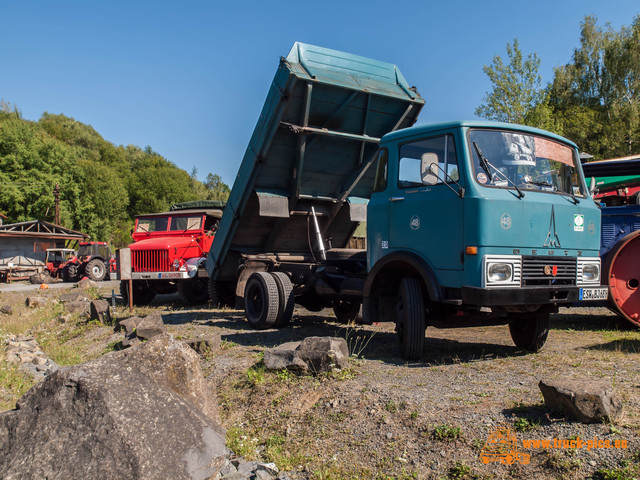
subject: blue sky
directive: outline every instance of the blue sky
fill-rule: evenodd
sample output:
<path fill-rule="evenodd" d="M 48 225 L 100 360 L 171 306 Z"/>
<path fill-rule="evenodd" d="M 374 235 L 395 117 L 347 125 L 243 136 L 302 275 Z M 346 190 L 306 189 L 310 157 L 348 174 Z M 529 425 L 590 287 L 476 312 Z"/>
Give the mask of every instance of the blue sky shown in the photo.
<path fill-rule="evenodd" d="M 474 111 L 491 85 L 481 69 L 496 54 L 506 57 L 505 45 L 517 37 L 524 54 L 536 52 L 542 60 L 541 71 L 544 84 L 552 79 L 553 67 L 567 63 L 579 42 L 580 23 L 585 15 L 595 15 L 601 24 L 608 22 L 617 30 L 640 13 L 638 0 L 571 0 L 527 2 L 501 1 L 424 1 L 411 2 L 328 0 L 311 2 L 274 0 L 233 2 L 205 1 L 54 1 L 0 0 L 0 99 L 17 105 L 26 119 L 37 120 L 43 112 L 62 113 L 94 127 L 106 139 L 116 144 L 149 146 L 189 173 L 195 167 L 201 180 L 209 173 L 217 173 L 231 186 L 281 56 L 285 56 L 295 41 L 341 50 L 397 64 L 409 83 L 416 86 L 427 102 L 418 123 L 474 118 Z"/>

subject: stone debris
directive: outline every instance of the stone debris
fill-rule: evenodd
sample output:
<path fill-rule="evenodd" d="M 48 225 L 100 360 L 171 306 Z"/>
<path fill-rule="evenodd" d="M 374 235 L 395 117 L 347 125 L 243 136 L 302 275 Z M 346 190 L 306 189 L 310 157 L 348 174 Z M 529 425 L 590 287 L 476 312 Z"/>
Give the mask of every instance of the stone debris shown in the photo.
<path fill-rule="evenodd" d="M 90 305 L 88 301 L 72 301 L 64 303 L 64 310 L 66 313 L 73 314 L 88 315 L 90 310 Z"/>
<path fill-rule="evenodd" d="M 75 288 L 79 288 L 83 290 L 93 286 L 95 286 L 95 282 L 94 282 L 87 277 L 85 277 L 82 279 L 74 285 Z"/>
<path fill-rule="evenodd" d="M 13 313 L 13 308 L 9 305 L 5 305 L 0 308 L 0 313 L 6 315 L 12 315 Z"/>
<path fill-rule="evenodd" d="M 53 360 L 49 359 L 39 347 L 37 342 L 34 337 L 27 335 L 8 335 L 4 338 L 7 344 L 5 352 L 7 362 L 19 365 L 19 369 L 32 376 L 35 381 L 40 381 L 60 368 Z"/>
<path fill-rule="evenodd" d="M 215 336 L 199 337 L 185 340 L 186 344 L 199 354 L 204 355 L 208 354 L 212 352 L 220 350 L 221 346 L 221 339 L 219 335 L 213 335 Z"/>
<path fill-rule="evenodd" d="M 564 411 L 567 415 L 583 423 L 592 423 L 614 421 L 620 417 L 623 407 L 621 399 L 614 393 L 614 389 L 608 381 L 588 379 L 575 379 L 573 380 L 555 380 L 551 381 L 541 380 L 539 386 L 546 405 L 551 409 Z"/>
<path fill-rule="evenodd" d="M 316 374 L 344 368 L 348 365 L 348 347 L 345 339 L 336 337 L 308 337 L 300 342 L 289 342 L 274 348 L 265 350 L 264 360 L 265 366 L 269 369 L 285 369 L 295 372 L 305 374 L 309 373 Z"/>
<path fill-rule="evenodd" d="M 90 320 L 97 320 L 101 323 L 109 326 L 112 322 L 111 318 L 110 305 L 108 301 L 100 299 L 98 300 L 94 300 L 90 302 Z"/>
<path fill-rule="evenodd" d="M 167 332 L 166 326 L 164 325 L 161 314 L 154 314 L 146 317 L 132 317 L 121 320 L 115 325 L 114 330 L 116 332 L 124 330 L 126 334 L 121 344 L 125 349 L 137 345 L 143 341 L 150 339 Z"/>
<path fill-rule="evenodd" d="M 50 300 L 48 297 L 42 296 L 30 296 L 32 297 L 27 297 L 26 302 L 25 301 L 27 307 L 34 308 L 45 306 Z"/>
<path fill-rule="evenodd" d="M 231 453 L 225 445 L 225 431 L 219 422 L 214 385 L 206 381 L 200 368 L 198 355 L 183 343 L 175 341 L 171 335 L 163 334 L 134 348 L 107 354 L 93 361 L 59 370 L 31 389 L 19 400 L 16 409 L 0 415 L 0 438 L 6 439 L 0 444 L 0 478 L 100 478 L 107 479 L 134 478 L 140 480 L 166 478 L 187 480 L 217 478 Z"/>
<path fill-rule="evenodd" d="M 59 300 L 64 303 L 73 302 L 89 302 L 89 299 L 81 293 L 68 293 L 66 294 L 62 294 L 59 296 Z"/>
<path fill-rule="evenodd" d="M 287 480 L 291 477 L 283 473 L 280 473 L 277 467 L 274 463 L 264 463 L 256 461 L 247 461 L 241 457 L 234 457 L 226 461 L 220 471 L 220 478 L 224 480 Z"/>

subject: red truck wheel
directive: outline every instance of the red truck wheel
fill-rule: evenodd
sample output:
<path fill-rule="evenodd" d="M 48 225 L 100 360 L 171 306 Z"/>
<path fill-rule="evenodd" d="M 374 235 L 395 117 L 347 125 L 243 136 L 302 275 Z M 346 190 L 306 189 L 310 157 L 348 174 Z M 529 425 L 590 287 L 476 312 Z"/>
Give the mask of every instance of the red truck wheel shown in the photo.
<path fill-rule="evenodd" d="M 640 258 L 640 231 L 636 231 L 619 240 L 606 256 L 603 263 L 603 273 L 609 284 L 610 303 L 620 315 L 637 327 L 640 326 L 640 272 L 638 268 L 638 258 Z"/>

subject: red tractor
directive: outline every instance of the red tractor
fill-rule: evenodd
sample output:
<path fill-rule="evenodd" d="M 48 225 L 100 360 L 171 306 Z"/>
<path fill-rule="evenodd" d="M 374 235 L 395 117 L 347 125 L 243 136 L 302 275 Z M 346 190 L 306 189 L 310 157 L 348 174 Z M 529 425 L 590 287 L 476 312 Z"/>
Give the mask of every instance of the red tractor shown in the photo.
<path fill-rule="evenodd" d="M 101 281 L 109 278 L 110 271 L 115 271 L 115 258 L 106 242 L 79 242 L 77 255 L 68 261 L 63 271 L 63 277 L 65 281 L 77 281 L 85 276 L 94 281 Z"/>
<path fill-rule="evenodd" d="M 69 248 L 54 248 L 45 250 L 46 252 L 43 271 L 30 276 L 30 281 L 35 284 L 40 283 L 49 283 L 56 279 L 65 278 L 66 276 L 67 268 L 70 262 L 77 258 L 77 254 L 76 250 Z"/>

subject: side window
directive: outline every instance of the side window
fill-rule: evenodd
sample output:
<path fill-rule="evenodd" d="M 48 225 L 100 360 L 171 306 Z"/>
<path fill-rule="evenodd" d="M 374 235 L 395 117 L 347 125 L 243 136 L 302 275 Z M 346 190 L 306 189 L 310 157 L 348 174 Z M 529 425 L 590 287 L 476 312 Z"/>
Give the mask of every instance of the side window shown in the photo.
<path fill-rule="evenodd" d="M 445 182 L 449 183 L 459 180 L 459 175 L 457 159 L 455 148 L 454 139 L 452 135 L 449 134 L 402 145 L 400 148 L 400 154 L 398 184 L 398 188 L 413 188 L 423 186 L 422 174 L 421 169 L 422 158 L 425 153 L 436 154 L 438 161 L 438 168 L 433 172 L 438 178 L 437 185 Z"/>
<path fill-rule="evenodd" d="M 375 180 L 374 183 L 373 192 L 385 191 L 387 183 L 388 167 L 388 153 L 386 149 L 381 149 L 378 154 L 378 162 Z"/>

